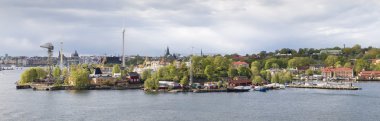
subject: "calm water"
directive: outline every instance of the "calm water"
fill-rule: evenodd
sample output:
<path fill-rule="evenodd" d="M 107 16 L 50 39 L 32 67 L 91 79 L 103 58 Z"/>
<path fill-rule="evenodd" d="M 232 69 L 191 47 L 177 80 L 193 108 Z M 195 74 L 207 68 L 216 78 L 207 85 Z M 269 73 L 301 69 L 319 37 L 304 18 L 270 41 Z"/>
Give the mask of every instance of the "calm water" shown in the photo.
<path fill-rule="evenodd" d="M 314 121 L 380 121 L 380 83 L 362 83 L 356 84 L 364 89 L 357 91 L 342 91 L 326 90 L 304 89 L 291 89 L 270 91 L 265 93 L 258 92 L 236 93 L 193 93 L 161 94 L 155 95 L 147 94 L 139 90 L 124 90 L 120 91 L 116 90 L 96 91 L 46 91 L 16 90 L 14 82 L 19 79 L 20 70 L 12 71 L 0 71 L 0 120 L 29 120 L 34 120 L 38 121 L 43 120 L 49 121 L 56 120 L 97 120 L 101 121 L 106 120 L 127 120 L 125 121 L 156 120 L 166 121 L 171 120 L 187 120 L 242 121 L 286 120 L 303 121 L 307 120 Z"/>

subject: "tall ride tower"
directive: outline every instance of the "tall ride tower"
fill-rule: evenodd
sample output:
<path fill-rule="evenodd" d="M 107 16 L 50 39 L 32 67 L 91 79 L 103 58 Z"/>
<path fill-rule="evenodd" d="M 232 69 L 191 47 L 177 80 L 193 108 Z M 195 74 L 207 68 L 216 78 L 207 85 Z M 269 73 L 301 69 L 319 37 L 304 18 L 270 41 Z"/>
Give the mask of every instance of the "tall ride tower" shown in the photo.
<path fill-rule="evenodd" d="M 125 39 L 124 41 L 125 37 L 125 29 L 123 26 L 122 35 L 123 44 L 122 51 L 122 66 L 124 70 L 125 66 L 125 52 L 124 54 L 125 48 Z"/>

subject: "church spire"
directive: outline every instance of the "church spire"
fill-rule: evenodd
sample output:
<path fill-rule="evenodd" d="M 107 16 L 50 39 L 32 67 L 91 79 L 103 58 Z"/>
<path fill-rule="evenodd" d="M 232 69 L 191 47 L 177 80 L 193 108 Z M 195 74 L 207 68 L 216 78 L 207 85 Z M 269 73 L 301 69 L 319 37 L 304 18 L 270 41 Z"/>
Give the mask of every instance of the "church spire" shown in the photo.
<path fill-rule="evenodd" d="M 170 56 L 170 51 L 168 45 L 166 51 L 165 56 Z"/>
<path fill-rule="evenodd" d="M 203 56 L 203 50 L 201 48 L 201 56 Z"/>

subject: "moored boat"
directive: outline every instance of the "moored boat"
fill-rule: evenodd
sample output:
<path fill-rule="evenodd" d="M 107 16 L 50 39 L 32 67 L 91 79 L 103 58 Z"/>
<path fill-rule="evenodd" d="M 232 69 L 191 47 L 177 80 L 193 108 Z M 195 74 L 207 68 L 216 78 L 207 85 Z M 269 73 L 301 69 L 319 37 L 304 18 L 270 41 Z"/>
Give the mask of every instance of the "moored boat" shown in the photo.
<path fill-rule="evenodd" d="M 255 86 L 254 89 L 256 91 L 266 92 L 267 88 L 264 86 Z"/>
<path fill-rule="evenodd" d="M 228 88 L 227 87 L 227 92 L 247 92 L 251 90 L 251 87 L 247 86 L 236 86 L 238 87 Z"/>

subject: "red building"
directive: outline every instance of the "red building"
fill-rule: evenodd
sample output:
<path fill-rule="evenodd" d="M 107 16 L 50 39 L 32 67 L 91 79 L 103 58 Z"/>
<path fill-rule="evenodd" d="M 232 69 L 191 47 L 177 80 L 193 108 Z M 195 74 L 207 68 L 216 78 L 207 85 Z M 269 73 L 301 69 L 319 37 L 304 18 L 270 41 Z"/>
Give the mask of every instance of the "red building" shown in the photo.
<path fill-rule="evenodd" d="M 231 87 L 242 86 L 248 86 L 252 85 L 252 81 L 246 77 L 236 77 L 228 81 L 228 85 Z"/>
<path fill-rule="evenodd" d="M 321 68 L 323 78 L 352 78 L 354 77 L 353 73 L 353 69 L 351 68 L 323 68 L 322 70 Z"/>
<path fill-rule="evenodd" d="M 138 73 L 134 72 L 129 72 L 127 76 L 128 80 L 129 78 L 129 83 L 136 84 L 141 83 L 140 76 Z"/>
<path fill-rule="evenodd" d="M 363 71 L 359 73 L 358 76 L 358 80 L 380 80 L 380 71 Z"/>
<path fill-rule="evenodd" d="M 249 64 L 245 62 L 241 61 L 236 61 L 238 62 L 234 62 L 232 63 L 234 68 L 245 67 L 249 68 Z"/>

